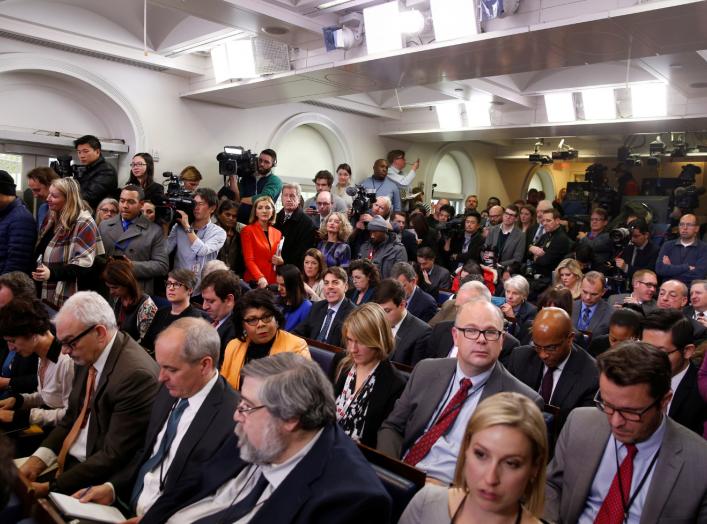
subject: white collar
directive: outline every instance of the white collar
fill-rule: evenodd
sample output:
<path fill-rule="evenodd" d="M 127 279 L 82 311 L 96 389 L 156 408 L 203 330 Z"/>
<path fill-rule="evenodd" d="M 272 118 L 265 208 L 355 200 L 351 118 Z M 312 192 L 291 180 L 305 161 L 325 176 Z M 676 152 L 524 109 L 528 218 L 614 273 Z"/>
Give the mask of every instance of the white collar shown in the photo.
<path fill-rule="evenodd" d="M 272 486 L 274 491 L 287 477 L 297 465 L 309 452 L 321 436 L 324 429 L 322 427 L 306 445 L 286 461 L 280 464 L 265 464 L 260 466 L 263 474 L 268 481 Z"/>

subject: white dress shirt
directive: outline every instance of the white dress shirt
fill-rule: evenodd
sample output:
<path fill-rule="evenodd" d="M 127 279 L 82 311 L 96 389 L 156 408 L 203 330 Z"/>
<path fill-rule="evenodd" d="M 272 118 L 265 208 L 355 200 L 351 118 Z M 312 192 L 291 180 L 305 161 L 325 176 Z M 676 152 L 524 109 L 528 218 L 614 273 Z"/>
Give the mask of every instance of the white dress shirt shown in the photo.
<path fill-rule="evenodd" d="M 408 313 L 406 309 L 405 309 L 400 320 L 396 325 L 392 327 L 392 332 L 393 338 L 395 338 L 399 329 L 401 325 L 405 319 Z"/>
<path fill-rule="evenodd" d="M 38 377 L 38 387 L 36 392 L 30 393 L 23 393 L 22 409 L 30 408 L 29 423 L 44 426 L 56 426 L 63 418 L 68 407 L 69 397 L 73 385 L 74 369 L 74 362 L 68 355 L 60 353 L 56 362 L 46 359 L 40 359 L 40 364 L 37 371 Z M 43 381 L 40 374 L 44 365 Z"/>

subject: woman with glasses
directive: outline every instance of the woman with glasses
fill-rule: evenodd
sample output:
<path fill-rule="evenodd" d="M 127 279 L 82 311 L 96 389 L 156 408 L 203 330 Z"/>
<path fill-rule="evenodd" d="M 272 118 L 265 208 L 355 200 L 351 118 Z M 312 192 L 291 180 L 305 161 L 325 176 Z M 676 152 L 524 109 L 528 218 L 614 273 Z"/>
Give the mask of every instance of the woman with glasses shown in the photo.
<path fill-rule="evenodd" d="M 351 438 L 375 449 L 377 442 L 377 433 L 383 421 L 387 418 L 405 386 L 405 380 L 387 359 L 394 348 L 394 338 L 383 308 L 376 303 L 367 303 L 352 311 L 346 319 L 342 328 L 342 335 L 346 344 L 346 354 L 337 367 L 337 377 L 335 381 L 336 411 L 338 423 Z"/>
<path fill-rule="evenodd" d="M 154 181 L 154 161 L 152 156 L 148 153 L 138 153 L 132 157 L 130 165 L 131 170 L 128 184 L 137 185 L 143 189 L 146 201 L 155 202 L 161 202 L 164 194 L 164 187 L 159 183 Z"/>
<path fill-rule="evenodd" d="M 535 524 L 543 522 L 540 518 L 543 512 L 545 487 L 545 471 L 548 455 L 547 429 L 541 412 L 531 400 L 518 393 L 504 392 L 488 397 L 477 406 L 467 426 L 458 457 L 454 479 L 451 487 L 428 484 L 415 495 L 400 519 L 399 524 L 422 524 L 503 522 L 525 524 Z"/>
<path fill-rule="evenodd" d="M 275 265 L 275 259 L 280 259 L 282 233 L 274 227 L 275 219 L 275 204 L 269 196 L 262 196 L 254 202 L 250 215 L 250 222 L 241 232 L 241 243 L 245 268 L 243 279 L 254 287 L 263 288 L 276 283 Z"/>
<path fill-rule="evenodd" d="M 372 298 L 381 279 L 379 270 L 377 266 L 367 259 L 357 259 L 352 262 L 350 267 L 351 279 L 353 283 L 353 291 L 349 297 L 356 305 L 360 305 L 369 302 Z"/>
<path fill-rule="evenodd" d="M 17 299 L 0 309 L 0 331 L 9 348 L 24 357 L 36 355 L 39 359 L 37 391 L 18 394 L 0 401 L 0 429 L 21 428 L 33 424 L 45 427 L 56 426 L 63 418 L 67 408 L 74 375 L 73 361 L 68 355 L 61 352 L 61 344 L 52 332 L 49 317 L 46 309 L 40 301 L 36 300 Z"/>
<path fill-rule="evenodd" d="M 166 297 L 171 305 L 162 308 L 157 311 L 148 329 L 140 343 L 150 354 L 154 356 L 154 344 L 158 335 L 173 322 L 180 318 L 188 317 L 203 318 L 210 320 L 205 313 L 191 305 L 190 301 L 191 295 L 197 280 L 195 275 L 192 271 L 184 269 L 175 269 L 169 273 L 165 284 L 166 290 Z"/>
<path fill-rule="evenodd" d="M 345 214 L 340 212 L 332 212 L 324 219 L 319 231 L 320 236 L 323 240 L 319 242 L 317 247 L 324 256 L 326 261 L 327 266 L 331 267 L 338 266 L 348 269 L 351 258 L 351 250 L 347 241 L 352 232 L 352 227 Z"/>
<path fill-rule="evenodd" d="M 237 303 L 232 315 L 232 320 L 236 327 L 237 337 L 226 346 L 224 361 L 220 372 L 234 389 L 240 389 L 240 374 L 243 367 L 250 361 L 283 352 L 291 352 L 299 354 L 307 358 L 311 358 L 306 341 L 284 330 L 284 316 L 276 304 L 273 295 L 266 289 L 248 291 Z"/>
<path fill-rule="evenodd" d="M 95 221 L 98 226 L 102 221 L 107 220 L 115 216 L 119 213 L 119 204 L 117 200 L 113 198 L 104 198 L 97 207 L 95 215 Z"/>
<path fill-rule="evenodd" d="M 81 289 L 92 289 L 101 273 L 92 268 L 98 257 L 104 255 L 105 251 L 99 230 L 81 196 L 79 184 L 73 178 L 62 178 L 53 181 L 50 186 L 47 201 L 49 212 L 39 233 L 34 255 L 38 260 L 38 266 L 32 274 L 33 279 L 41 284 L 41 299 L 48 303 L 55 309 L 60 309 L 66 299 Z"/>
<path fill-rule="evenodd" d="M 307 297 L 303 282 L 302 275 L 297 266 L 290 264 L 287 264 L 277 267 L 277 281 L 279 298 L 278 302 L 281 307 L 285 320 L 284 331 L 290 331 L 308 316 L 312 306 L 312 302 Z"/>
<path fill-rule="evenodd" d="M 116 258 L 108 261 L 102 275 L 111 296 L 114 300 L 114 310 L 119 328 L 129 334 L 135 340 L 140 342 L 147 332 L 156 314 L 158 309 L 151 297 L 142 291 L 138 282 L 133 273 L 131 261 L 125 258 Z"/>
<path fill-rule="evenodd" d="M 573 301 L 580 298 L 581 290 L 581 281 L 583 277 L 582 267 L 577 260 L 567 258 L 560 262 L 554 272 L 553 277 L 553 286 L 560 286 L 569 290 L 572 294 Z"/>

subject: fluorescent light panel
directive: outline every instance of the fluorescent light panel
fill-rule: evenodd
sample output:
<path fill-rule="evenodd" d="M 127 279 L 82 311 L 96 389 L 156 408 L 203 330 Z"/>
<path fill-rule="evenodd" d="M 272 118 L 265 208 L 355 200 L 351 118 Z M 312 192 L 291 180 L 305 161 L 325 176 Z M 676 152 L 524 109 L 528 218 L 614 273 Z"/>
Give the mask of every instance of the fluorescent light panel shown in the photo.
<path fill-rule="evenodd" d="M 403 34 L 418 34 L 424 29 L 425 21 L 424 17 L 421 12 L 415 9 L 407 10 L 399 12 L 399 23 L 400 29 Z"/>
<path fill-rule="evenodd" d="M 460 104 L 456 103 L 446 103 L 444 104 L 439 104 L 435 106 L 437 116 L 440 129 L 442 130 L 449 129 L 457 129 L 462 127 L 462 121 L 460 108 Z"/>
<path fill-rule="evenodd" d="M 549 93 L 544 95 L 547 116 L 548 122 L 566 122 L 576 120 L 575 110 L 572 92 L 560 92 L 558 93 Z"/>
<path fill-rule="evenodd" d="M 631 86 L 631 93 L 632 115 L 635 118 L 667 116 L 667 85 L 660 83 L 651 83 L 649 84 L 636 84 Z"/>
<path fill-rule="evenodd" d="M 393 1 L 364 9 L 363 11 L 365 30 L 365 36 L 368 54 L 379 53 L 403 48 L 400 26 L 399 10 L 397 1 Z"/>
<path fill-rule="evenodd" d="M 436 41 L 442 41 L 472 36 L 477 34 L 476 13 L 473 0 L 431 0 L 430 4 Z"/>
<path fill-rule="evenodd" d="M 490 113 L 492 97 L 491 95 L 483 94 L 474 94 L 466 104 L 467 125 L 472 126 L 491 126 L 491 117 Z"/>
<path fill-rule="evenodd" d="M 326 2 L 321 4 L 317 6 L 317 9 L 322 10 L 349 2 L 351 0 L 331 0 L 333 1 Z"/>
<path fill-rule="evenodd" d="M 255 58 L 251 40 L 249 39 L 242 39 L 228 42 L 222 45 L 215 47 L 211 50 L 211 56 L 215 79 L 217 83 L 236 78 L 253 78 L 259 76 L 255 69 Z"/>
<path fill-rule="evenodd" d="M 614 94 L 614 88 L 599 88 L 584 90 L 581 92 L 582 96 L 585 120 L 611 120 L 616 119 L 616 104 Z"/>

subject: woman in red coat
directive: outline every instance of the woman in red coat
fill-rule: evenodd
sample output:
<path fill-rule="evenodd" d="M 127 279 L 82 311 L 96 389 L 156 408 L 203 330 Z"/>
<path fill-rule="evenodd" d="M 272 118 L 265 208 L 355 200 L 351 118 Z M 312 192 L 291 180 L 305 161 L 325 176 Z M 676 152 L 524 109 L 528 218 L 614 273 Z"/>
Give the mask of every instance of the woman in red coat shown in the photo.
<path fill-rule="evenodd" d="M 250 222 L 240 233 L 242 250 L 245 267 L 244 280 L 249 283 L 256 282 L 259 288 L 263 288 L 270 284 L 276 284 L 276 273 L 274 267 L 274 257 L 279 257 L 280 242 L 282 238 L 281 232 L 273 226 L 275 219 L 275 205 L 272 199 L 266 195 L 256 200 L 251 211 Z"/>

